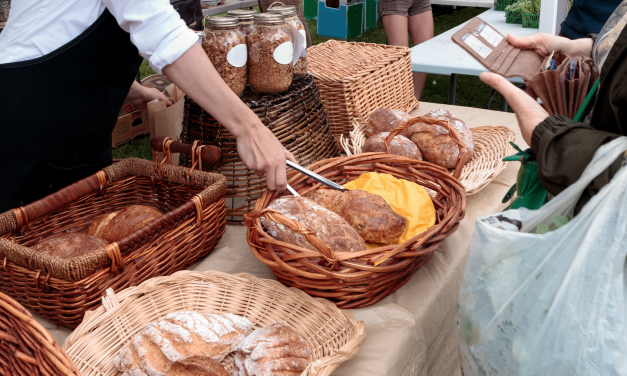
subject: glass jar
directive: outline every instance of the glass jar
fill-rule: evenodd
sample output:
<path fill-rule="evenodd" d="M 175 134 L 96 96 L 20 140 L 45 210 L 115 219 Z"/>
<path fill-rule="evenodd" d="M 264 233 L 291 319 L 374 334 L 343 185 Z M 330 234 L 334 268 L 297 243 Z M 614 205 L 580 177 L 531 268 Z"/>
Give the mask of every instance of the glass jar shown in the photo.
<path fill-rule="evenodd" d="M 239 21 L 239 27 L 241 32 L 247 37 L 253 27 L 254 21 L 254 15 L 257 14 L 257 11 L 253 9 L 237 9 L 235 10 L 231 10 L 227 12 L 227 15 L 237 17 Z"/>
<path fill-rule="evenodd" d="M 274 13 L 284 14 L 287 23 L 303 36 L 303 48 L 305 51 L 307 47 L 305 27 L 300 20 L 295 6 L 293 5 L 284 5 L 280 6 L 276 6 L 268 8 L 267 12 Z M 307 73 L 308 65 L 307 57 L 303 53 L 294 66 L 293 71 L 294 79 L 300 79 L 305 77 Z"/>
<path fill-rule="evenodd" d="M 239 29 L 238 17 L 226 16 L 216 16 L 207 18 L 208 21 L 203 42 L 203 47 L 207 55 L 218 72 L 223 79 L 236 95 L 241 96 L 247 84 L 247 60 L 248 56 L 247 49 L 246 38 Z"/>
<path fill-rule="evenodd" d="M 286 91 L 291 84 L 293 77 L 293 67 L 292 62 L 294 49 L 289 27 L 286 23 L 284 15 L 274 13 L 261 13 L 254 16 L 254 27 L 247 39 L 248 47 L 248 69 L 249 83 L 252 90 L 261 93 L 277 93 Z"/>

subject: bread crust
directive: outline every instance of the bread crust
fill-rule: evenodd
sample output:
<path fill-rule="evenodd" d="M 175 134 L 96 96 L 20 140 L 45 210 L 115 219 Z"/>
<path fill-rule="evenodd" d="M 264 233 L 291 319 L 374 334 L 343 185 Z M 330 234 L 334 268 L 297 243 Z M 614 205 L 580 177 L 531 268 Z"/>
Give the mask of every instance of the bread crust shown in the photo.
<path fill-rule="evenodd" d="M 365 130 L 366 136 L 371 137 L 382 132 L 390 132 L 395 128 L 399 126 L 411 118 L 410 115 L 402 111 L 385 108 L 381 108 L 373 111 L 369 117 Z M 405 129 L 400 134 L 408 138 L 410 137 L 409 129 Z"/>
<path fill-rule="evenodd" d="M 173 363 L 166 376 L 231 376 L 231 374 L 218 362 L 210 358 L 202 356 L 195 356 L 178 361 Z"/>
<path fill-rule="evenodd" d="M 102 231 L 102 238 L 109 243 L 115 242 L 139 229 L 148 223 L 162 215 L 161 212 L 151 207 L 142 205 L 132 205 L 118 212 L 118 214 L 113 217 Z"/>
<path fill-rule="evenodd" d="M 64 258 L 70 258 L 82 256 L 101 248 L 104 248 L 108 243 L 103 240 L 91 235 L 80 233 L 62 233 L 44 239 L 32 247 L 33 250 L 49 254 L 53 256 Z"/>
<path fill-rule="evenodd" d="M 95 236 L 99 238 L 103 238 L 103 234 L 104 230 L 108 225 L 113 218 L 120 212 L 118 210 L 113 212 L 107 213 L 100 216 L 96 217 L 88 229 L 88 235 Z"/>
<path fill-rule="evenodd" d="M 391 140 L 389 147 L 389 153 L 421 161 L 423 159 L 419 149 L 415 143 L 406 137 L 401 135 L 397 135 Z M 389 136 L 390 132 L 382 132 L 367 139 L 363 145 L 362 152 L 382 152 L 386 153 L 385 142 L 386 138 Z"/>

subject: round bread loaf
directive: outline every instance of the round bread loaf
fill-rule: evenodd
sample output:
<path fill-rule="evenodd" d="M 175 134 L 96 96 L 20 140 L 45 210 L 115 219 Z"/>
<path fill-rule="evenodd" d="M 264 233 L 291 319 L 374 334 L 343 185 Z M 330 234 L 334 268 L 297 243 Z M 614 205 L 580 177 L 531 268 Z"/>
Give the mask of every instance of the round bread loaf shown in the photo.
<path fill-rule="evenodd" d="M 411 139 L 419 148 L 423 158 L 434 164 L 450 169 L 455 168 L 459 155 L 459 146 L 449 135 L 449 131 L 444 127 L 436 124 L 416 123 L 411 126 Z M 427 113 L 424 117 L 447 120 L 451 125 L 459 134 L 468 152 L 463 162 L 465 164 L 471 160 L 474 150 L 474 143 L 472 133 L 465 123 L 446 110 L 440 109 Z"/>
<path fill-rule="evenodd" d="M 379 108 L 381 109 L 374 110 L 369 117 L 365 130 L 366 136 L 371 137 L 382 132 L 389 132 L 402 124 L 412 117 L 410 115 L 402 111 L 384 108 Z M 408 138 L 410 137 L 409 129 L 405 129 L 400 134 Z"/>
<path fill-rule="evenodd" d="M 178 361 L 173 363 L 166 376 L 232 376 L 219 362 L 204 356 L 195 356 Z"/>
<path fill-rule="evenodd" d="M 391 140 L 389 147 L 389 153 L 392 154 L 407 157 L 416 160 L 422 160 L 422 156 L 416 144 L 405 136 L 397 135 Z M 389 134 L 389 132 L 383 132 L 367 139 L 362 149 L 362 152 L 386 152 L 385 143 L 386 138 Z"/>
<path fill-rule="evenodd" d="M 88 229 L 88 235 L 92 235 L 102 239 L 104 230 L 110 222 L 120 211 L 115 211 L 113 212 L 104 214 L 98 217 L 96 217 Z"/>
<path fill-rule="evenodd" d="M 165 376 L 175 362 L 197 356 L 207 357 L 219 362 L 232 352 L 241 341 L 252 331 L 253 325 L 248 319 L 232 314 L 216 314 L 189 312 L 178 312 L 166 315 L 162 320 L 150 324 L 135 335 L 113 360 L 114 365 L 119 371 L 129 375 Z"/>
<path fill-rule="evenodd" d="M 234 359 L 236 369 L 232 376 L 289 376 L 300 375 L 307 367 L 311 361 L 311 352 L 304 338 L 286 323 L 282 321 L 278 321 L 255 331 L 247 337 L 238 345 Z"/>
<path fill-rule="evenodd" d="M 36 251 L 47 253 L 53 256 L 64 258 L 70 258 L 82 256 L 98 249 L 105 247 L 108 243 L 97 237 L 81 233 L 62 233 L 44 239 L 31 248 Z"/>
<path fill-rule="evenodd" d="M 96 218 L 89 228 L 88 233 L 99 237 L 110 243 L 117 241 L 130 234 L 159 217 L 163 214 L 152 207 L 141 205 L 131 205 L 122 210 L 115 212 L 105 214 Z"/>

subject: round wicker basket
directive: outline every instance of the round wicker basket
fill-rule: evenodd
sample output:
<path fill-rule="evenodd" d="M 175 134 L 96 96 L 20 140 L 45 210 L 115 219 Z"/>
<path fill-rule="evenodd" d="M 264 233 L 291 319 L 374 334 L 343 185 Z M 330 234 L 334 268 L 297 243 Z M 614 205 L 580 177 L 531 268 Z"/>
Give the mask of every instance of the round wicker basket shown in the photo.
<path fill-rule="evenodd" d="M 318 89 L 312 77 L 308 75 L 304 79 L 295 81 L 286 93 L 265 95 L 256 93 L 247 88 L 241 98 L 282 143 L 295 157 L 299 164 L 306 166 L 320 160 L 339 156 L 339 150 L 333 138 L 324 108 L 320 100 Z M 185 105 L 183 127 L 181 142 L 190 143 L 199 139 L 203 145 L 215 145 L 221 147 L 222 155 L 219 164 L 203 166 L 205 171 L 219 172 L 227 178 L 227 220 L 231 223 L 235 222 L 240 223 L 243 215 L 253 209 L 256 200 L 260 198 L 266 188 L 265 176 L 259 177 L 253 171 L 247 169 L 239 157 L 234 137 L 210 115 L 187 96 Z M 180 165 L 191 166 L 191 158 L 181 154 Z"/>
<path fill-rule="evenodd" d="M 0 293 L 0 375 L 52 375 L 81 376 L 76 367 L 67 355 L 50 335 L 30 314 L 25 308 L 7 295 Z"/>
<path fill-rule="evenodd" d="M 112 360 L 126 343 L 147 324 L 157 320 L 169 313 L 180 311 L 190 311 L 220 313 L 232 313 L 246 317 L 258 328 L 278 320 L 285 321 L 304 337 L 312 350 L 313 360 L 301 376 L 328 376 L 343 362 L 358 354 L 359 347 L 366 339 L 364 323 L 356 321 L 352 315 L 338 309 L 325 299 L 313 299 L 297 289 L 289 289 L 275 281 L 260 279 L 248 274 L 232 275 L 215 271 L 201 272 L 180 271 L 171 276 L 153 278 L 136 287 L 132 287 L 115 294 L 110 288 L 103 300 L 103 306 L 87 314 L 83 322 L 66 341 L 64 347 L 81 372 L 82 376 L 118 375 Z M 223 363 L 229 372 L 233 370 L 232 357 L 227 357 Z"/>
<path fill-rule="evenodd" d="M 376 303 L 398 289 L 428 260 L 442 240 L 455 232 L 464 216 L 466 204 L 465 189 L 458 179 L 466 151 L 457 132 L 446 121 L 417 117 L 391 132 L 387 140 L 388 144 L 405 127 L 419 121 L 442 125 L 448 129 L 452 137 L 461 147 L 460 158 L 452 176 L 445 169 L 430 163 L 384 153 L 366 153 L 321 161 L 310 166 L 311 170 L 331 180 L 341 184 L 357 179 L 362 173 L 373 172 L 390 174 L 397 178 L 415 182 L 429 191 L 436 210 L 436 221 L 433 227 L 402 244 L 390 245 L 359 252 L 336 252 L 323 245 L 314 251 L 276 240 L 266 233 L 261 223 L 261 217 L 265 217 L 305 236 L 311 244 L 322 244 L 311 231 L 304 228 L 301 224 L 267 208 L 270 203 L 281 195 L 274 191 L 266 191 L 261 199 L 256 202 L 255 210 L 244 216 L 247 229 L 247 240 L 255 256 L 271 268 L 280 282 L 301 289 L 310 295 L 329 299 L 341 308 L 360 308 Z M 301 195 L 324 186 L 301 174 L 289 179 L 289 184 Z M 312 262 L 311 258 L 318 258 L 321 262 Z"/>

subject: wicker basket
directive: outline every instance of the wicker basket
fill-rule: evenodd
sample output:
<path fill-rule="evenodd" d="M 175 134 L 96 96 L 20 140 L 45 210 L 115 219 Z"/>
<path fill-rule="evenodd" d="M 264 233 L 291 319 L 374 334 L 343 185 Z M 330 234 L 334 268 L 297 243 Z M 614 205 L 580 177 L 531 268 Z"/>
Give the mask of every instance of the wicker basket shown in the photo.
<path fill-rule="evenodd" d="M 311 295 L 329 299 L 341 308 L 360 308 L 376 303 L 398 289 L 428 260 L 441 241 L 456 231 L 465 214 L 466 198 L 464 188 L 457 179 L 461 171 L 461 157 L 453 177 L 445 169 L 430 163 L 384 153 L 366 153 L 322 161 L 309 167 L 317 173 L 340 184 L 354 180 L 364 173 L 373 172 L 390 174 L 397 178 L 412 181 L 433 192 L 432 200 L 436 209 L 436 222 L 432 228 L 399 245 L 390 245 L 359 252 L 336 252 L 321 243 L 312 232 L 302 227 L 301 223 L 291 220 L 275 211 L 266 209 L 270 203 L 281 195 L 274 191 L 266 191 L 261 199 L 256 202 L 255 210 L 245 216 L 248 242 L 254 255 L 271 268 L 278 280 L 287 285 L 299 288 Z M 316 252 L 276 240 L 266 233 L 261 223 L 261 217 L 265 217 L 305 236 L 311 244 L 322 244 Z M 301 174 L 289 179 L 289 184 L 302 195 L 312 190 L 321 188 L 320 184 Z M 446 126 L 453 137 L 461 146 L 460 157 L 467 153 L 458 134 L 446 121 L 419 117 L 408 120 L 407 126 L 420 121 Z M 391 132 L 391 137 L 401 132 L 404 127 L 400 127 Z M 318 263 L 311 261 L 312 257 L 320 259 Z"/>
<path fill-rule="evenodd" d="M 511 154 L 511 147 L 509 143 L 515 141 L 517 135 L 505 126 L 483 126 L 469 129 L 472 131 L 475 148 L 471 161 L 464 166 L 459 180 L 465 187 L 467 196 L 477 193 L 487 186 L 495 178 L 500 174 L 507 164 L 502 160 Z M 356 154 L 362 153 L 362 148 L 367 138 L 365 132 L 365 124 L 354 119 L 353 124 L 354 127 L 349 136 L 340 140 L 341 145 L 348 156 Z"/>
<path fill-rule="evenodd" d="M 335 137 L 338 142 L 341 135 L 347 136 L 352 129 L 351 122 L 352 118 L 367 119 L 372 111 L 379 108 L 390 108 L 407 112 L 417 107 L 418 103 L 414 95 L 413 79 L 411 67 L 411 55 L 410 48 L 367 43 L 345 42 L 331 40 L 307 49 L 310 74 L 314 76 Z"/>
<path fill-rule="evenodd" d="M 305 338 L 312 351 L 313 361 L 301 376 L 326 376 L 331 374 L 339 364 L 355 356 L 366 337 L 363 322 L 357 322 L 349 312 L 341 311 L 324 299 L 313 299 L 299 290 L 286 288 L 276 281 L 260 279 L 248 274 L 231 275 L 214 271 L 202 273 L 198 272 L 182 271 L 171 276 L 155 278 L 114 295 L 110 290 L 103 300 L 103 306 L 88 314 L 85 320 L 66 341 L 64 347 L 84 376 L 119 375 L 111 360 L 131 338 L 146 325 L 176 311 L 189 311 L 237 314 L 248 318 L 258 328 L 278 320 L 284 320 Z M 228 357 L 223 363 L 230 372 L 233 368 L 232 357 Z"/>
<path fill-rule="evenodd" d="M 305 166 L 324 159 L 339 156 L 339 150 L 332 137 L 324 108 L 321 103 L 317 87 L 312 77 L 308 76 L 301 80 L 295 81 L 286 93 L 265 95 L 254 93 L 248 87 L 241 98 L 294 156 L 301 165 Z M 239 157 L 234 137 L 210 115 L 187 96 L 185 105 L 183 127 L 181 142 L 190 143 L 198 139 L 205 145 L 215 145 L 221 148 L 222 156 L 218 165 L 204 165 L 206 171 L 218 172 L 226 177 L 228 184 L 226 193 L 228 209 L 227 214 L 230 223 L 241 223 L 242 216 L 254 208 L 255 202 L 262 194 L 266 188 L 266 179 L 256 175 L 254 171 L 247 169 Z M 183 166 L 191 166 L 191 158 L 181 154 L 179 163 Z"/>
<path fill-rule="evenodd" d="M 151 277 L 170 274 L 186 267 L 207 254 L 219 241 L 225 230 L 225 201 L 226 180 L 218 174 L 194 171 L 182 167 L 167 165 L 160 167 L 157 173 L 153 162 L 137 159 L 126 159 L 36 202 L 0 215 L 0 260 L 4 259 L 0 272 L 0 289 L 40 315 L 55 323 L 73 328 L 80 324 L 85 312 L 99 305 L 102 293 L 110 287 L 117 291 L 138 284 Z M 84 232 L 96 216 L 135 204 L 149 205 L 156 208 L 165 214 L 135 232 L 104 248 L 80 257 L 65 259 L 34 252 L 30 247 L 42 239 L 66 231 Z"/>
<path fill-rule="evenodd" d="M 50 335 L 30 314 L 26 309 L 7 295 L 0 292 L 0 375 L 30 375 L 34 376 L 49 375 L 80 376 L 77 368 L 67 355 Z"/>

